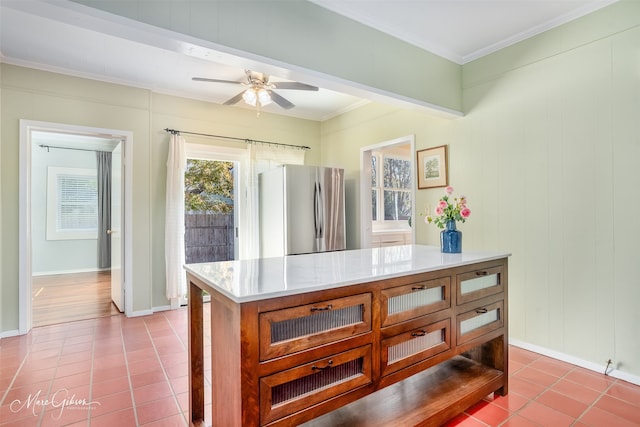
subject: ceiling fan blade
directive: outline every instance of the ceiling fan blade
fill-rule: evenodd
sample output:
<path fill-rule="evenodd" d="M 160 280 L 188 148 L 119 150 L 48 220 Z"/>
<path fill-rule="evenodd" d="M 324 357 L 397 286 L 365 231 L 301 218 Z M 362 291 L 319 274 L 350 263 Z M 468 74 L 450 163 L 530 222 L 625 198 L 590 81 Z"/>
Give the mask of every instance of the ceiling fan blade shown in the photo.
<path fill-rule="evenodd" d="M 270 95 L 272 100 L 281 107 L 285 109 L 290 109 L 294 107 L 295 105 L 286 99 L 275 92 L 274 91 L 270 91 Z"/>
<path fill-rule="evenodd" d="M 307 84 L 296 82 L 275 82 L 271 83 L 275 88 L 280 89 L 300 90 L 315 91 L 319 91 L 318 87 L 312 86 Z"/>
<path fill-rule="evenodd" d="M 235 96 L 223 103 L 223 105 L 233 105 L 237 103 L 241 100 L 244 93 L 244 92 L 245 91 L 241 92 Z"/>
<path fill-rule="evenodd" d="M 240 84 L 244 84 L 244 82 L 233 81 L 225 80 L 214 79 L 198 77 L 192 77 L 192 80 L 195 81 L 211 82 L 218 83 L 223 83 Z"/>

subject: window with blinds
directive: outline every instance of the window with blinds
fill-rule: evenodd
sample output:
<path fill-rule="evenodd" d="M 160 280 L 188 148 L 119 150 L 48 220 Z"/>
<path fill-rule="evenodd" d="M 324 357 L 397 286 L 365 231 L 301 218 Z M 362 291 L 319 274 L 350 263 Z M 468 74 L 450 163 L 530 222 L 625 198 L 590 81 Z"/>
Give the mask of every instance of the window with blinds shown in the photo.
<path fill-rule="evenodd" d="M 48 170 L 47 228 L 47 240 L 92 239 L 97 239 L 98 217 L 97 180 L 96 169 L 65 168 L 51 167 Z"/>

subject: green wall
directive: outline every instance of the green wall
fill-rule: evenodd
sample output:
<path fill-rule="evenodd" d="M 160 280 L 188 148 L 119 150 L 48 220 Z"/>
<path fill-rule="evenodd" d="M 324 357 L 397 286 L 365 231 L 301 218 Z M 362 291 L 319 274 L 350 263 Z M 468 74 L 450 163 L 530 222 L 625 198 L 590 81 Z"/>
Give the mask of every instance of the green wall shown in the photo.
<path fill-rule="evenodd" d="M 574 22 L 475 62 L 464 68 L 464 101 L 468 116 L 460 124 L 460 135 L 466 146 L 464 160 L 468 164 L 481 155 L 482 163 L 474 166 L 474 176 L 483 176 L 481 188 L 475 180 L 469 181 L 470 193 L 477 191 L 487 201 L 481 208 L 483 226 L 473 235 L 490 245 L 508 247 L 514 254 L 510 275 L 513 284 L 510 299 L 511 337 L 603 365 L 610 357 L 622 371 L 640 375 L 640 341 L 634 325 L 640 324 L 638 275 L 640 270 L 635 253 L 640 224 L 628 220 L 630 212 L 638 211 L 640 201 L 636 196 L 640 173 L 637 164 L 640 152 L 640 2 L 622 1 Z"/>
<path fill-rule="evenodd" d="M 133 311 L 141 313 L 169 304 L 164 295 L 165 286 L 164 243 L 164 191 L 166 179 L 166 159 L 168 148 L 168 134 L 162 130 L 167 127 L 197 132 L 298 144 L 302 142 L 312 148 L 306 155 L 306 162 L 316 165 L 320 159 L 319 122 L 262 113 L 258 119 L 253 111 L 156 94 L 150 91 L 5 64 L 1 64 L 0 137 L 0 180 L 2 184 L 0 202 L 2 208 L 0 228 L 2 238 L 0 267 L 1 277 L 1 333 L 18 330 L 18 272 L 19 138 L 19 120 L 23 119 L 131 131 L 133 135 L 133 163 L 131 168 L 133 176 Z M 212 143 L 211 139 L 186 137 L 189 142 Z M 245 147 L 244 143 L 235 143 L 237 147 Z"/>
<path fill-rule="evenodd" d="M 510 251 L 509 331 L 512 339 L 601 366 L 611 357 L 614 367 L 637 377 L 640 373 L 640 343 L 636 326 L 640 324 L 637 243 L 640 224 L 632 219 L 640 207 L 637 186 L 640 181 L 640 53 L 640 2 L 623 1 L 562 27 L 464 66 L 464 101 L 466 117 L 451 121 L 432 119 L 416 113 L 373 104 L 322 123 L 323 162 L 344 164 L 348 179 L 359 180 L 359 148 L 414 133 L 417 150 L 444 144 L 449 146 L 450 185 L 468 197 L 473 216 L 462 226 L 465 249 L 493 249 Z M 417 243 L 438 244 L 438 229 L 417 220 Z M 442 189 L 417 190 L 417 210 L 423 210 L 439 198 Z M 349 219 L 349 230 L 360 230 L 358 215 Z M 359 234 L 351 239 L 353 244 L 359 242 Z"/>
<path fill-rule="evenodd" d="M 97 236 L 90 239 L 47 239 L 48 230 L 49 174 L 49 167 L 89 169 L 97 172 L 96 153 L 88 151 L 49 149 L 35 146 L 31 151 L 31 212 L 32 274 L 37 275 L 57 274 L 64 272 L 71 272 L 94 271 L 98 269 L 98 249 Z M 56 144 L 45 139 L 38 142 L 55 146 Z"/>
<path fill-rule="evenodd" d="M 133 0 L 123 1 L 101 0 L 73 0 L 79 3 L 137 21 L 201 39 L 207 47 L 214 43 L 218 49 L 230 53 L 257 55 L 261 62 L 292 69 L 308 70 L 372 89 L 380 94 L 386 94 L 426 106 L 436 106 L 459 112 L 462 108 L 461 85 L 461 67 L 457 64 L 311 3 L 299 0 L 241 0 Z"/>
<path fill-rule="evenodd" d="M 372 103 L 322 123 L 322 164 L 345 168 L 346 201 L 347 213 L 346 221 L 347 239 L 347 247 L 351 249 L 360 247 L 360 184 L 360 148 L 410 135 L 415 135 L 416 149 L 446 144 L 452 141 L 451 131 L 455 128 L 456 121 L 431 117 L 416 111 L 405 110 L 381 104 Z M 435 230 L 428 234 L 423 221 L 414 221 L 417 226 L 418 243 L 438 244 Z M 421 198 L 423 191 L 418 191 L 417 211 L 424 210 L 428 204 Z M 429 234 L 434 234 L 430 240 L 423 240 Z M 450 147 L 455 153 L 455 147 Z M 434 194 L 432 199 L 438 199 Z"/>

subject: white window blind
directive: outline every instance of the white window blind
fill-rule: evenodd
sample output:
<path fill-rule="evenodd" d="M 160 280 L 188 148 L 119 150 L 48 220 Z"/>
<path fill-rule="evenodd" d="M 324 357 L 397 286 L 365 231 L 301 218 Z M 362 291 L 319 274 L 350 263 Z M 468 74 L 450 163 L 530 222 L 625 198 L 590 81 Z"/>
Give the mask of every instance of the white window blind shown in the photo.
<path fill-rule="evenodd" d="M 97 183 L 96 170 L 88 169 L 50 167 L 48 173 L 47 233 L 47 240 L 80 239 L 97 239 L 98 218 Z"/>
<path fill-rule="evenodd" d="M 58 200 L 56 224 L 56 231 L 61 232 L 92 231 L 97 231 L 98 220 L 97 215 L 97 188 L 96 177 L 77 175 L 65 175 L 59 174 L 57 177 L 57 184 Z"/>

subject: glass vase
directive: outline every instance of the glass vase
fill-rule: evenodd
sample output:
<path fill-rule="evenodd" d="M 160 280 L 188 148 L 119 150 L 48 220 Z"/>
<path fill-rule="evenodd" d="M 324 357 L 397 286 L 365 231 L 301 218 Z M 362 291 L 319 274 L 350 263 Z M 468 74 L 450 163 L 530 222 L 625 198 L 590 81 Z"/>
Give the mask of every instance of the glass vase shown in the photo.
<path fill-rule="evenodd" d="M 446 224 L 445 229 L 441 231 L 440 239 L 441 241 L 441 252 L 446 253 L 461 253 L 462 243 L 462 232 L 456 229 L 456 221 L 452 220 L 448 220 Z"/>

